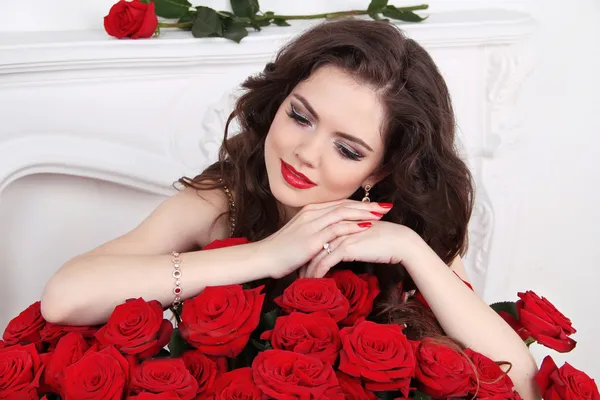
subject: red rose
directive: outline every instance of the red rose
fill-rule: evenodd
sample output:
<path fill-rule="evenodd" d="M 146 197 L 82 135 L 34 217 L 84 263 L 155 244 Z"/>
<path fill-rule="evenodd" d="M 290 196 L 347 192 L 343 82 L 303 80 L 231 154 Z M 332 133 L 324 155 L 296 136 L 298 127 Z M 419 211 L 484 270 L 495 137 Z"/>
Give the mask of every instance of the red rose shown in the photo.
<path fill-rule="evenodd" d="M 55 350 L 47 355 L 44 361 L 45 368 L 43 381 L 51 390 L 57 393 L 62 393 L 62 383 L 66 368 L 82 358 L 89 347 L 81 333 L 77 332 L 71 332 L 60 339 Z"/>
<path fill-rule="evenodd" d="M 559 369 L 553 360 L 550 356 L 546 356 L 543 361 L 535 380 L 541 390 L 542 395 L 544 399 L 559 400 L 600 400 L 600 396 L 597 385 L 593 379 L 583 372 L 566 363 Z"/>
<path fill-rule="evenodd" d="M 348 315 L 349 307 L 349 302 L 337 286 L 335 280 L 328 278 L 305 278 L 295 280 L 292 284 L 285 289 L 282 295 L 274 299 L 274 302 L 282 308 L 288 314 L 294 311 L 306 313 L 311 313 L 319 311 L 325 311 L 334 319 L 336 323 L 341 321 Z"/>
<path fill-rule="evenodd" d="M 419 342 L 412 342 L 416 359 L 416 363 L 415 376 L 419 384 L 419 390 L 435 398 L 447 398 L 462 397 L 466 396 L 469 391 L 474 373 L 473 369 L 469 361 L 468 357 L 449 347 L 435 342 L 436 341 L 426 339 Z"/>
<path fill-rule="evenodd" d="M 236 357 L 246 345 L 252 332 L 258 325 L 265 295 L 260 293 L 264 286 L 249 290 L 244 290 L 241 285 L 229 285 L 216 287 L 206 287 L 202 293 L 191 299 L 186 300 L 183 304 L 179 329 L 182 337 L 194 347 L 206 354 L 216 356 Z"/>
<path fill-rule="evenodd" d="M 221 240 L 216 240 L 206 245 L 202 250 L 207 250 L 235 246 L 250 243 L 245 237 L 233 237 Z"/>
<path fill-rule="evenodd" d="M 212 390 L 200 396 L 200 400 L 235 400 L 239 399 L 254 400 L 264 400 L 263 394 L 253 381 L 253 373 L 250 367 L 236 369 L 224 374 L 218 378 Z"/>
<path fill-rule="evenodd" d="M 174 392 L 162 393 L 158 394 L 146 392 L 139 393 L 141 394 L 126 397 L 126 400 L 180 400 L 180 397 Z"/>
<path fill-rule="evenodd" d="M 53 350 L 60 339 L 70 332 L 79 332 L 86 339 L 92 339 L 99 328 L 99 326 L 78 326 L 58 325 L 48 322 L 47 321 L 40 333 L 41 339 L 44 342 L 49 344 L 49 350 Z"/>
<path fill-rule="evenodd" d="M 0 340 L 0 350 L 6 347 L 6 345 L 4 341 L 2 340 Z"/>
<path fill-rule="evenodd" d="M 121 400 L 124 394 L 126 385 L 129 379 L 129 364 L 125 358 L 112 345 L 97 352 L 88 351 L 80 360 L 72 364 L 65 369 L 64 376 L 62 383 L 62 388 L 65 400 L 87 399 L 90 400 Z"/>
<path fill-rule="evenodd" d="M 23 400 L 34 399 L 38 399 L 38 390 L 40 378 L 43 368 L 38 354 L 34 344 L 21 345 L 17 344 L 0 350 L 0 399 L 18 399 Z"/>
<path fill-rule="evenodd" d="M 313 357 L 305 355 L 282 350 L 267 350 L 258 354 L 253 361 L 252 365 L 253 377 L 255 383 L 262 392 L 267 396 L 278 399 L 291 399 L 295 398 L 306 399 L 326 399 L 344 400 L 344 396 L 332 366 Z"/>
<path fill-rule="evenodd" d="M 154 33 L 158 24 L 158 20 L 155 11 L 155 6 L 153 2 L 145 4 L 138 0 L 129 1 L 121 0 L 112 6 L 108 15 L 104 17 L 104 25 L 106 32 L 110 35 L 120 39 L 126 37 L 130 37 L 134 39 L 141 38 L 150 38 Z"/>
<path fill-rule="evenodd" d="M 347 400 L 378 400 L 377 396 L 373 393 L 366 390 L 362 385 L 360 380 L 356 378 L 351 377 L 341 372 L 337 371 L 336 375 L 346 399 Z"/>
<path fill-rule="evenodd" d="M 17 344 L 21 344 L 23 345 L 31 343 L 36 344 L 37 349 L 41 351 L 41 341 L 40 332 L 46 323 L 41 314 L 39 300 L 29 306 L 16 317 L 9 322 L 3 334 L 3 338 L 7 346 L 11 346 Z"/>
<path fill-rule="evenodd" d="M 505 371 L 503 371 L 497 363 L 485 356 L 470 349 L 466 349 L 465 353 L 471 360 L 476 369 L 477 377 L 472 376 L 472 385 L 470 393 L 474 395 L 476 392 L 478 397 L 490 397 L 501 396 L 506 399 L 513 398 L 514 385 L 512 381 Z M 476 386 L 479 382 L 479 387 Z"/>
<path fill-rule="evenodd" d="M 499 311 L 498 313 L 500 317 L 504 319 L 504 321 L 510 325 L 521 338 L 524 341 L 531 337 L 531 333 L 522 325 L 520 321 L 511 314 L 505 311 Z"/>
<path fill-rule="evenodd" d="M 342 341 L 339 370 L 351 376 L 362 378 L 367 389 L 373 391 L 379 391 L 400 390 L 404 397 L 408 396 L 410 381 L 415 371 L 415 356 L 411 345 L 399 326 L 395 324 L 380 324 L 360 319 L 351 327 L 343 328 L 340 333 Z"/>
<path fill-rule="evenodd" d="M 184 352 L 181 357 L 185 365 L 188 370 L 198 383 L 197 393 L 199 394 L 207 391 L 212 388 L 217 377 L 223 374 L 227 371 L 227 363 L 225 358 L 221 358 L 214 360 L 208 357 L 197 350 Z"/>
<path fill-rule="evenodd" d="M 496 395 L 488 397 L 481 397 L 477 396 L 476 398 L 479 400 L 523 400 L 521 396 L 516 392 L 513 392 L 508 394 L 502 395 Z"/>
<path fill-rule="evenodd" d="M 170 340 L 173 328 L 170 322 L 163 318 L 163 312 L 161 304 L 155 300 L 147 302 L 141 298 L 136 299 L 130 299 L 115 308 L 105 325 L 99 329 L 95 336 L 102 346 L 113 345 L 123 353 L 136 356 L 140 358 L 147 358 L 156 355 Z"/>
<path fill-rule="evenodd" d="M 276 319 L 274 329 L 261 333 L 261 339 L 270 340 L 271 344 L 274 349 L 287 350 L 312 356 L 324 362 L 334 364 L 341 348 L 341 342 L 339 334 L 339 329 L 336 323 L 326 312 L 321 311 L 312 314 L 308 314 L 293 312 L 287 316 L 281 316 Z"/>
<path fill-rule="evenodd" d="M 568 337 L 577 331 L 572 327 L 570 320 L 560 312 L 545 298 L 541 298 L 531 290 L 524 293 L 517 293 L 520 299 L 516 304 L 520 321 L 538 343 L 555 350 L 559 352 L 570 352 L 576 345 L 576 341 Z"/>
<path fill-rule="evenodd" d="M 326 278 L 332 278 L 342 293 L 347 299 L 349 303 L 349 312 L 347 317 L 340 322 L 340 324 L 350 326 L 354 324 L 359 317 L 366 317 L 372 312 L 374 300 L 380 292 L 377 277 L 370 274 L 363 274 L 357 275 L 353 272 L 349 270 L 336 270 L 327 274 Z"/>
<path fill-rule="evenodd" d="M 161 359 L 149 359 L 144 361 L 133 369 L 130 385 L 131 394 L 137 394 L 142 392 L 161 393 L 175 392 L 182 400 L 192 400 L 196 395 L 198 386 L 197 382 L 187 369 L 181 358 L 163 358 Z"/>

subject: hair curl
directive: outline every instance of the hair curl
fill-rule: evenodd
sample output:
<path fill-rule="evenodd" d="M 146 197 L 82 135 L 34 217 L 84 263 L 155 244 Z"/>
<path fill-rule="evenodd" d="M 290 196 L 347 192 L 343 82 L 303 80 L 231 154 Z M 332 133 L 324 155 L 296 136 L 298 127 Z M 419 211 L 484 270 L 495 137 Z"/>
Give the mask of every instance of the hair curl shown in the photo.
<path fill-rule="evenodd" d="M 384 220 L 408 226 L 419 234 L 445 263 L 449 263 L 458 255 L 463 255 L 467 247 L 467 228 L 472 209 L 473 191 L 471 174 L 455 148 L 455 119 L 448 89 L 442 76 L 429 54 L 415 41 L 407 37 L 394 25 L 386 22 L 355 19 L 345 19 L 321 23 L 301 34 L 281 49 L 273 62 L 267 64 L 262 73 L 249 77 L 242 85 L 246 92 L 237 100 L 235 108 L 228 120 L 218 161 L 194 178 L 180 178 L 179 183 L 200 190 L 228 186 L 234 194 L 236 226 L 233 235 L 246 237 L 252 241 L 260 240 L 274 233 L 280 225 L 276 201 L 269 189 L 264 158 L 265 139 L 278 108 L 298 83 L 306 79 L 322 65 L 331 65 L 340 68 L 376 91 L 384 107 L 385 117 L 383 128 L 385 151 L 382 167 L 388 174 L 371 189 L 371 199 L 395 204 Z M 413 300 L 402 305 L 398 291 L 399 283 L 405 290 L 415 287 L 402 265 L 377 266 L 355 263 L 344 267 L 371 271 L 378 277 L 382 291 L 377 300 L 378 320 L 406 324 L 412 337 L 438 336 L 444 333 L 431 312 Z M 240 123 L 241 133 L 228 138 L 228 126 L 235 117 Z M 363 194 L 360 188 L 350 197 L 359 201 Z M 277 293 L 275 282 L 269 281 L 267 287 Z"/>

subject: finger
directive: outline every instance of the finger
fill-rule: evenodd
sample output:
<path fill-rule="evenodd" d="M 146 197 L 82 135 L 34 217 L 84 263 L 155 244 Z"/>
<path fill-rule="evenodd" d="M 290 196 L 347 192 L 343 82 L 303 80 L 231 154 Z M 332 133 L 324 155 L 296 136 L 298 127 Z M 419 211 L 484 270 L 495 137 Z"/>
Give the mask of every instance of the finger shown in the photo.
<path fill-rule="evenodd" d="M 347 253 L 346 246 L 343 245 L 347 238 L 341 238 L 341 242 L 337 245 L 336 250 L 333 250 L 321 259 L 313 268 L 310 272 L 310 276 L 316 278 L 321 278 L 325 276 L 329 270 L 339 263 L 343 261 L 353 261 L 353 256 Z"/>
<path fill-rule="evenodd" d="M 341 221 L 331 225 L 319 231 L 315 237 L 315 240 L 318 240 L 319 245 L 322 246 L 327 242 L 331 243 L 334 240 L 339 237 L 351 235 L 357 233 L 362 232 L 368 229 L 372 226 L 372 221 Z"/>
<path fill-rule="evenodd" d="M 315 206 L 311 205 L 306 206 L 298 215 L 299 217 L 303 212 L 308 222 L 319 221 L 326 224 L 334 223 L 344 219 L 353 220 L 358 220 L 360 215 L 364 215 L 364 219 L 378 219 L 391 210 L 392 205 L 388 203 L 364 202 L 346 199 L 338 202 L 324 203 Z M 325 204 L 332 204 L 324 207 Z"/>
<path fill-rule="evenodd" d="M 307 266 L 305 276 L 308 277 L 314 277 L 315 273 L 316 267 L 323 259 L 330 254 L 324 249 L 318 253 L 310 262 Z M 335 239 L 329 243 L 329 247 L 331 252 L 332 252 L 339 247 L 343 240 L 344 236 L 342 236 Z"/>
<path fill-rule="evenodd" d="M 384 213 L 390 211 L 388 210 L 383 212 L 375 211 L 366 207 L 361 208 L 353 207 L 343 207 L 339 206 L 330 210 L 325 209 L 318 211 L 321 215 L 307 222 L 311 223 L 318 230 L 324 229 L 334 224 L 344 221 L 354 221 L 358 222 L 377 221 L 383 217 Z"/>
<path fill-rule="evenodd" d="M 358 202 L 358 201 L 350 199 L 342 199 L 338 200 L 320 203 L 312 203 L 304 207 L 303 210 L 318 210 L 327 208 L 343 204 L 349 204 L 353 203 Z"/>
<path fill-rule="evenodd" d="M 306 273 L 307 269 L 307 266 L 305 265 L 301 267 L 300 267 L 298 271 L 298 277 L 301 278 L 307 277 Z"/>

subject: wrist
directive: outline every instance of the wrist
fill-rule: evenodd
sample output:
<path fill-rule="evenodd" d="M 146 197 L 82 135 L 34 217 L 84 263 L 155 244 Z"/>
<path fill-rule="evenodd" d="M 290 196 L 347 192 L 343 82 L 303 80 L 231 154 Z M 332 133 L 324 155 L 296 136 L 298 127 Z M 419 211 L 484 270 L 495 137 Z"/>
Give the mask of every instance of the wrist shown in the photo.
<path fill-rule="evenodd" d="M 253 275 L 253 280 L 268 278 L 272 277 L 273 272 L 276 266 L 276 260 L 273 253 L 270 249 L 270 247 L 266 239 L 255 242 L 252 242 L 247 245 L 249 250 L 248 257 L 251 261 L 251 266 L 254 270 Z"/>
<path fill-rule="evenodd" d="M 256 279 L 272 278 L 275 274 L 276 269 L 279 264 L 279 262 L 276 257 L 277 252 L 273 252 L 268 238 L 259 241 L 250 243 L 252 246 L 253 265 L 255 266 L 258 277 Z"/>
<path fill-rule="evenodd" d="M 423 256 L 429 248 L 425 241 L 413 230 L 403 225 L 399 225 L 401 242 L 403 245 L 397 247 L 401 254 L 401 259 L 403 264 L 407 269 L 414 265 L 416 260 L 422 259 Z"/>

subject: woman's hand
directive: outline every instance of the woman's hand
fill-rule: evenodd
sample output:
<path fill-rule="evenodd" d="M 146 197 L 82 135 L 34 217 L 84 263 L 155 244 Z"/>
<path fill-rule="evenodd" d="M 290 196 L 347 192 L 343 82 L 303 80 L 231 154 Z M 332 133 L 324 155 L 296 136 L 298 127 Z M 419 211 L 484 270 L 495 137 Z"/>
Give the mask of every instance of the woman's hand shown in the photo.
<path fill-rule="evenodd" d="M 350 262 L 355 261 L 388 264 L 401 263 L 411 246 L 411 240 L 418 236 L 415 232 L 405 226 L 385 221 L 375 221 L 368 230 L 340 236 L 329 243 L 330 253 L 323 249 L 307 266 L 300 271 L 300 277 L 312 277 L 321 278 L 333 267 L 340 262 Z"/>
<path fill-rule="evenodd" d="M 391 208 L 391 204 L 369 203 L 346 199 L 333 202 L 307 205 L 276 233 L 259 242 L 262 251 L 271 256 L 268 268 L 268 275 L 273 278 L 279 279 L 294 271 L 314 258 L 323 248 L 324 243 L 331 243 L 337 238 L 370 230 L 370 222 L 376 222 Z"/>

